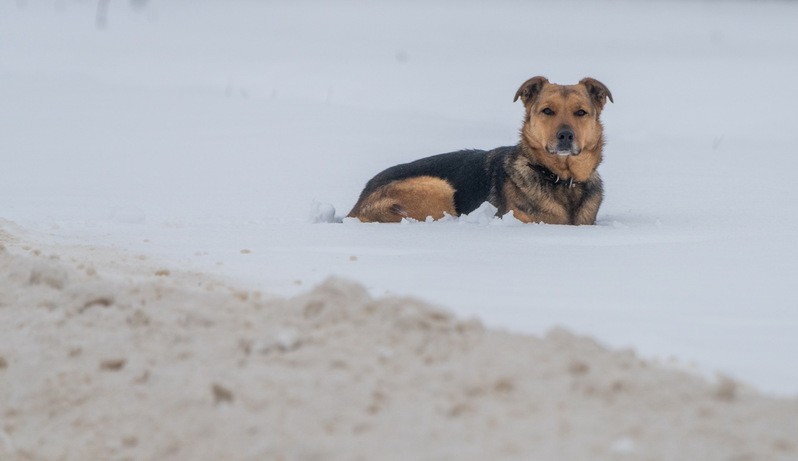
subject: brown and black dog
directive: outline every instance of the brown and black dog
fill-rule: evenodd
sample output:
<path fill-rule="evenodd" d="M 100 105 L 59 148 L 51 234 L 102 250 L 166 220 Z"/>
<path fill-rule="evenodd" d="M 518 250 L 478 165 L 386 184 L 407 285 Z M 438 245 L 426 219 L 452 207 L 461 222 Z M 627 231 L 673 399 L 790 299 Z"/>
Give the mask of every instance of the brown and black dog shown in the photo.
<path fill-rule="evenodd" d="M 585 78 L 575 85 L 552 84 L 544 77 L 537 76 L 524 82 L 516 93 L 514 101 L 521 99 L 525 108 L 525 118 L 519 144 L 486 151 L 467 150 L 437 155 L 386 169 L 369 181 L 349 215 L 365 222 L 399 222 L 403 217 L 424 220 L 429 216 L 438 220 L 447 213 L 454 216 L 473 211 L 486 200 L 498 208 L 497 216 L 511 211 L 520 221 L 581 225 L 594 224 L 603 194 L 602 183 L 596 169 L 602 159 L 603 131 L 600 116 L 607 99 L 613 100 L 609 88 L 595 79 Z"/>

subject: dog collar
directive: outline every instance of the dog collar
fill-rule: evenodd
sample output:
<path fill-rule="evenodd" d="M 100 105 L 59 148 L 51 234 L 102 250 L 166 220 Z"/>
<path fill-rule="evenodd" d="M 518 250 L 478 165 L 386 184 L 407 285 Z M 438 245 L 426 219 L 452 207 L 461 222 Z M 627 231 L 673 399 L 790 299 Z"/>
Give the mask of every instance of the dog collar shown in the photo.
<path fill-rule="evenodd" d="M 569 189 L 582 183 L 575 181 L 572 177 L 567 180 L 561 179 L 559 175 L 556 174 L 547 168 L 541 165 L 528 162 L 529 167 L 538 173 L 543 176 L 544 179 L 556 185 L 559 184 L 566 185 Z"/>

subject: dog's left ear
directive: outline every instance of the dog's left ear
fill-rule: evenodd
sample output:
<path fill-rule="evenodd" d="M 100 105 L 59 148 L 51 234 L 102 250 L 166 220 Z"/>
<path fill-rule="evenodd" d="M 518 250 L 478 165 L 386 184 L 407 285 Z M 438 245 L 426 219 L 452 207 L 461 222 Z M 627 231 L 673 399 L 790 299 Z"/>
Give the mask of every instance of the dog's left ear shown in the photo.
<path fill-rule="evenodd" d="M 579 83 L 585 86 L 590 96 L 599 109 L 603 108 L 608 98 L 610 102 L 614 102 L 609 89 L 602 83 L 597 80 L 587 77 L 589 78 L 583 78 Z"/>

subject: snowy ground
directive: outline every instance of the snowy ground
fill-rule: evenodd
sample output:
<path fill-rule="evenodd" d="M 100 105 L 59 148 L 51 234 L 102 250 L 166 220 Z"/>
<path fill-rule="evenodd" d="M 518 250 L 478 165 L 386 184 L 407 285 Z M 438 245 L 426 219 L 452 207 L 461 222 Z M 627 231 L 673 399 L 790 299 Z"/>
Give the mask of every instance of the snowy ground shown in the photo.
<path fill-rule="evenodd" d="M 94 1 L 0 2 L 0 216 L 32 231 L 31 238 L 54 243 L 111 246 L 160 258 L 180 267 L 216 273 L 275 294 L 296 294 L 333 274 L 359 280 L 374 294 L 409 294 L 514 331 L 539 332 L 560 324 L 614 346 L 632 346 L 646 357 L 674 357 L 735 376 L 773 393 L 798 394 L 798 316 L 794 292 L 798 263 L 798 188 L 790 177 L 798 162 L 796 123 L 798 52 L 798 5 L 784 2 L 689 2 L 427 3 L 193 2 L 154 0 L 138 8 L 112 0 L 105 30 L 97 30 Z M 367 179 L 387 165 L 466 147 L 488 148 L 515 143 L 523 110 L 510 102 L 520 82 L 538 73 L 564 84 L 589 75 L 607 84 L 616 100 L 603 114 L 608 142 L 601 171 L 607 191 L 598 226 L 581 228 L 541 225 L 507 226 L 447 223 L 400 225 L 310 224 L 307 217 L 314 201 L 329 202 L 346 214 Z"/>
<path fill-rule="evenodd" d="M 34 243 L 16 237 L 14 226 L 0 221 L 0 393 L 0 458 L 4 461 L 165 460 L 332 460 L 571 460 L 614 461 L 749 460 L 794 461 L 798 455 L 798 399 L 767 398 L 727 376 L 709 380 L 643 360 L 628 350 L 609 350 L 560 328 L 540 337 L 486 329 L 477 321 L 458 319 L 421 301 L 397 297 L 371 298 L 361 285 L 334 279 L 292 299 L 275 299 L 205 274 L 167 270 L 154 261 L 108 249 Z"/>

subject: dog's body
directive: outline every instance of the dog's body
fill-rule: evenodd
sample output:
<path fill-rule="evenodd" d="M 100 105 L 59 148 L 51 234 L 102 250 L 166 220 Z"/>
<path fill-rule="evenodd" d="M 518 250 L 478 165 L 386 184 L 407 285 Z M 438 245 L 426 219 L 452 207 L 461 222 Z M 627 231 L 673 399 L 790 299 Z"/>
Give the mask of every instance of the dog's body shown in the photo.
<path fill-rule="evenodd" d="M 407 217 L 422 221 L 429 216 L 437 220 L 447 213 L 454 216 L 472 211 L 486 200 L 498 208 L 497 214 L 502 215 L 510 211 L 521 221 L 581 225 L 594 223 L 603 196 L 601 180 L 596 170 L 602 158 L 603 130 L 599 116 L 607 99 L 613 101 L 609 90 L 598 81 L 586 77 L 576 85 L 563 86 L 549 83 L 544 77 L 535 77 L 524 83 L 515 95 L 524 102 L 526 114 L 519 144 L 487 151 L 467 150 L 433 156 L 384 170 L 369 181 L 348 216 L 368 222 L 397 222 Z"/>

